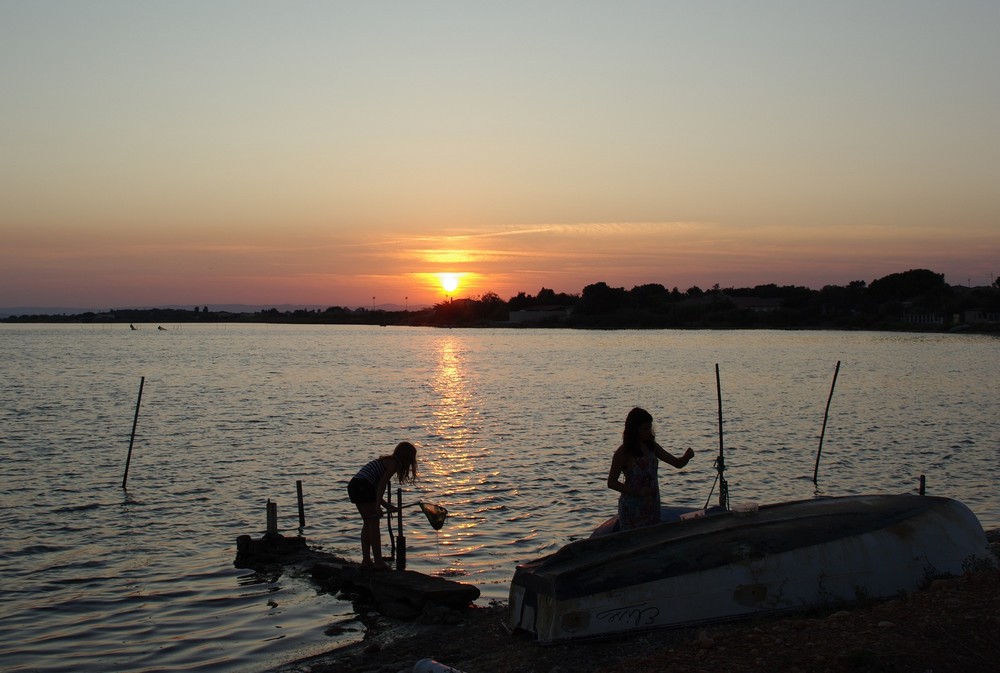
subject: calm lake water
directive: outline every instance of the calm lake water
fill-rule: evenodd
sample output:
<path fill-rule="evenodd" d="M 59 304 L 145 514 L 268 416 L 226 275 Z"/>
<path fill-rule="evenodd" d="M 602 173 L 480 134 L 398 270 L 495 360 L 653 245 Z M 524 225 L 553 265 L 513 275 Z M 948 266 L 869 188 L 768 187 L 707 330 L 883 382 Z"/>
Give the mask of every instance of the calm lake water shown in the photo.
<path fill-rule="evenodd" d="M 451 515 L 437 534 L 416 509 L 407 510 L 408 568 L 474 583 L 488 600 L 505 598 L 514 566 L 583 536 L 615 511 L 616 495 L 603 482 L 628 409 L 639 404 L 655 415 L 658 440 L 670 451 L 693 447 L 697 456 L 683 472 L 662 465 L 660 480 L 665 503 L 703 507 L 712 490 L 719 437 L 715 364 L 720 364 L 727 474 L 733 504 L 873 492 L 915 492 L 923 473 L 929 493 L 961 499 L 989 529 L 1000 526 L 1000 339 L 985 336 L 823 332 L 454 330 L 423 328 L 233 325 L 142 325 L 138 332 L 119 325 L 0 325 L 0 565 L 5 589 L 0 627 L 0 669 L 7 671 L 259 671 L 361 637 L 351 604 L 319 593 L 306 576 L 261 577 L 234 567 L 236 536 L 263 533 L 266 500 L 277 501 L 282 532 L 297 534 L 296 480 L 302 480 L 309 543 L 358 560 L 359 521 L 344 488 L 360 464 L 406 439 L 420 446 L 421 480 L 403 496 L 443 504 Z M 825 409 L 837 361 L 842 362 L 825 431 L 817 488 L 812 479 Z M 141 376 L 145 381 L 126 491 L 121 486 Z"/>

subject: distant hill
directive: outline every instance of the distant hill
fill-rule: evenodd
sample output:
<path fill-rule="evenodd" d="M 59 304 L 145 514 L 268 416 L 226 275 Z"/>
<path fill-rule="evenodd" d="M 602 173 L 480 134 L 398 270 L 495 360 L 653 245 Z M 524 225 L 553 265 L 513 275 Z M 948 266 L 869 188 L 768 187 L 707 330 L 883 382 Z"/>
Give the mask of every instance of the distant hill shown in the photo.
<path fill-rule="evenodd" d="M 103 313 L 115 310 L 139 310 L 155 308 L 181 310 L 194 310 L 195 305 L 165 305 L 163 306 L 121 306 L 96 308 L 80 307 L 40 307 L 36 306 L 0 307 L 0 317 L 45 315 L 58 316 L 70 316 L 88 313 Z M 206 305 L 210 312 L 253 313 L 271 309 L 275 309 L 282 313 L 300 310 L 325 310 L 332 305 L 279 304 L 275 305 L 219 304 L 205 304 L 196 306 L 200 310 Z M 406 306 L 394 304 L 378 304 L 376 310 L 389 312 L 404 311 Z M 409 311 L 420 310 L 426 306 L 410 305 Z M 341 306 L 348 309 L 369 308 L 371 306 Z"/>
<path fill-rule="evenodd" d="M 30 307 L 0 307 L 0 318 L 13 316 L 34 315 L 77 315 L 81 313 L 92 312 L 99 312 L 106 309 L 99 309 L 72 307 Z"/>
<path fill-rule="evenodd" d="M 121 306 L 96 308 L 88 307 L 39 307 L 35 306 L 21 307 L 6 307 L 0 308 L 0 317 L 27 315 L 77 315 L 90 312 L 95 313 L 102 313 L 117 310 L 133 309 L 138 310 L 156 308 L 180 310 L 193 310 L 195 305 L 169 305 L 159 306 L 150 305 L 146 306 Z M 261 306 L 237 304 L 217 305 L 207 304 L 209 310 L 215 312 L 250 313 L 273 308 L 283 311 L 292 311 L 300 309 L 318 309 L 325 310 L 326 306 L 308 305 L 259 305 Z M 199 310 L 206 305 L 197 305 Z"/>

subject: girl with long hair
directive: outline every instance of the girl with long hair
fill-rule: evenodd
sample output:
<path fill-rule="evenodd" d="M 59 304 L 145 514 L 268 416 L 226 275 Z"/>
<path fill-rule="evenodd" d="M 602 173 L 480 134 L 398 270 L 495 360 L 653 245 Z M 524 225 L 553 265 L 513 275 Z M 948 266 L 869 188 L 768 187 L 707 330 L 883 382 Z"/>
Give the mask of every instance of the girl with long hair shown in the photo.
<path fill-rule="evenodd" d="M 396 509 L 385 496 L 389 481 L 394 475 L 399 483 L 412 483 L 417 477 L 417 458 L 415 445 L 405 441 L 398 444 L 391 455 L 383 455 L 367 463 L 350 481 L 347 488 L 350 501 L 355 504 L 362 518 L 361 542 L 362 546 L 362 568 L 380 570 L 388 569 L 381 552 L 381 539 L 379 523 L 382 507 L 393 513 Z"/>
<path fill-rule="evenodd" d="M 660 522 L 660 500 L 657 471 L 658 463 L 662 461 L 676 468 L 683 468 L 695 454 L 689 447 L 679 459 L 665 450 L 655 440 L 652 415 L 637 406 L 631 410 L 626 418 L 622 443 L 614 453 L 607 481 L 608 488 L 619 492 L 618 512 L 619 530 L 628 530 Z"/>

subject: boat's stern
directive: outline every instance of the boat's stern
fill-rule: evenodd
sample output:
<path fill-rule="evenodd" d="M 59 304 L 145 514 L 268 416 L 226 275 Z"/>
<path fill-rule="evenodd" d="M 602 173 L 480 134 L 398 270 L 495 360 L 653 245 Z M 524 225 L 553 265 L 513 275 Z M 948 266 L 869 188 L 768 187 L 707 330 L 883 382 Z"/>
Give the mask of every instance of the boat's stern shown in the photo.
<path fill-rule="evenodd" d="M 539 559 L 522 565 L 517 566 L 510 585 L 506 626 L 511 631 L 524 631 L 529 633 L 538 641 L 544 643 L 560 639 L 560 635 L 554 632 L 559 624 L 566 622 L 566 618 L 561 618 L 561 610 L 567 606 L 557 598 L 549 576 L 538 567 Z"/>
<path fill-rule="evenodd" d="M 512 630 L 523 630 L 537 636 L 539 621 L 538 616 L 540 595 L 536 588 L 529 586 L 537 580 L 525 566 L 518 565 L 510 585 L 507 619 L 507 627 Z M 544 595 L 540 598 L 544 603 Z"/>
<path fill-rule="evenodd" d="M 534 633 L 535 629 L 535 606 L 526 600 L 527 596 L 527 591 L 524 586 L 520 586 L 513 580 L 510 586 L 506 624 L 510 630 L 523 630 Z"/>

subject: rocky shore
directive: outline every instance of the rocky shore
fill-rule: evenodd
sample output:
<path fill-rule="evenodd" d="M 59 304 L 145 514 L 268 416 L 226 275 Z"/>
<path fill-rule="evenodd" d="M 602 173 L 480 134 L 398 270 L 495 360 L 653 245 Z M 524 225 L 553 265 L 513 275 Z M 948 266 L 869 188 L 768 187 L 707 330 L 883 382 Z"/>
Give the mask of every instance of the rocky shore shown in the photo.
<path fill-rule="evenodd" d="M 612 639 L 542 646 L 520 633 L 508 633 L 503 624 L 505 606 L 501 604 L 457 610 L 428 607 L 418 619 L 402 623 L 371 612 L 365 616 L 367 631 L 364 641 L 276 669 L 271 673 L 409 673 L 418 660 L 429 658 L 467 673 L 597 673 L 616 671 L 690 673 L 713 672 L 825 673 L 960 673 L 1000 670 L 1000 570 L 992 567 L 947 580 L 937 580 L 926 589 L 891 600 L 875 601 L 827 611 L 818 611 L 693 628 L 651 632 Z M 994 550 L 998 548 L 998 532 L 989 534 Z"/>

